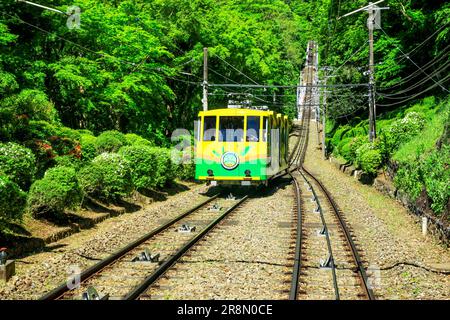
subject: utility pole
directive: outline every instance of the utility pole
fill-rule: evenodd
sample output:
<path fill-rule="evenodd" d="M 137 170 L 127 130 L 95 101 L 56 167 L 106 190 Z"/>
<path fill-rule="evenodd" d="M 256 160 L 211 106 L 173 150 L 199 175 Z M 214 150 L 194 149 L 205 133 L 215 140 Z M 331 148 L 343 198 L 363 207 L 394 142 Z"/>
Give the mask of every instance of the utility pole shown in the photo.
<path fill-rule="evenodd" d="M 208 92 L 208 49 L 206 46 L 203 50 L 204 55 L 203 68 L 203 97 L 202 101 L 203 107 L 203 111 L 207 111 L 208 109 L 208 98 L 207 100 Z"/>
<path fill-rule="evenodd" d="M 375 91 L 374 68 L 374 45 L 373 47 L 374 40 L 373 36 L 374 24 L 374 7 L 370 1 L 370 6 L 368 10 L 369 16 L 367 23 L 369 32 L 369 141 L 372 142 L 376 137 L 376 124 L 375 101 Z"/>
<path fill-rule="evenodd" d="M 323 102 L 322 124 L 322 146 L 323 156 L 323 160 L 326 160 L 326 120 L 327 100 L 327 86 L 326 88 L 327 82 L 327 76 L 325 76 L 324 83 L 325 87 L 323 91 L 324 91 Z"/>
<path fill-rule="evenodd" d="M 381 17 L 380 10 L 389 9 L 389 7 L 381 8 L 376 5 L 380 3 L 385 1 L 384 0 L 380 0 L 374 3 L 370 2 L 369 1 L 369 5 L 366 6 L 344 15 L 338 18 L 338 20 L 344 17 L 346 17 L 358 12 L 363 11 L 367 11 L 369 15 L 367 22 L 367 26 L 369 31 L 369 95 L 369 141 L 372 142 L 376 137 L 376 116 L 375 93 L 375 81 L 374 58 L 374 42 L 373 33 L 374 29 L 379 29 L 381 24 Z"/>

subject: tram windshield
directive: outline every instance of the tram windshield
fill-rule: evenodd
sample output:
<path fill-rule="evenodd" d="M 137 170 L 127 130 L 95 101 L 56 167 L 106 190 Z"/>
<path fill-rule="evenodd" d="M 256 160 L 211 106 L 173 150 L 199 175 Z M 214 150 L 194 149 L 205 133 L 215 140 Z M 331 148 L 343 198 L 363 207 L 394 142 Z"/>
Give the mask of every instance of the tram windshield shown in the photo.
<path fill-rule="evenodd" d="M 219 141 L 230 142 L 244 142 L 244 116 L 221 116 L 219 122 Z"/>
<path fill-rule="evenodd" d="M 204 117 L 203 134 L 203 141 L 215 141 L 216 139 L 216 116 L 206 116 Z"/>
<path fill-rule="evenodd" d="M 247 119 L 247 126 L 246 141 L 249 142 L 257 142 L 259 141 L 260 121 L 260 117 L 258 116 L 248 116 Z"/>

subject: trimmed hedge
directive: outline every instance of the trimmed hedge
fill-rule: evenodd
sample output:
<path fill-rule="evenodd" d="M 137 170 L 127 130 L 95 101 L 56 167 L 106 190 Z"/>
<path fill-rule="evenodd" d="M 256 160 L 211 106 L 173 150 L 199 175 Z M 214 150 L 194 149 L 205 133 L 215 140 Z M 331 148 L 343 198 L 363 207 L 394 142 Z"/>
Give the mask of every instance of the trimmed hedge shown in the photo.
<path fill-rule="evenodd" d="M 0 174 L 0 221 L 4 221 L 8 222 L 12 220 L 20 220 L 22 216 L 23 212 L 26 205 L 26 193 L 21 190 L 17 184 L 12 181 L 6 176 Z"/>
<path fill-rule="evenodd" d="M 96 140 L 96 149 L 99 154 L 103 153 L 107 153 L 116 152 L 123 146 L 127 145 L 128 142 L 124 134 L 114 130 L 106 131 L 99 135 Z"/>
<path fill-rule="evenodd" d="M 133 184 L 138 189 L 151 189 L 157 186 L 158 177 L 163 174 L 167 168 L 161 168 L 158 164 L 159 150 L 157 149 L 142 145 L 134 145 L 130 146 L 126 146 L 121 148 L 119 152 L 129 163 L 130 167 Z"/>
<path fill-rule="evenodd" d="M 84 194 L 96 198 L 107 201 L 116 201 L 125 196 L 128 196 L 133 190 L 133 185 L 129 162 L 121 155 L 113 153 L 103 153 L 95 158 L 92 163 L 82 168 L 78 174 L 78 179 Z"/>
<path fill-rule="evenodd" d="M 125 136 L 128 145 L 142 145 L 150 147 L 152 147 L 155 145 L 148 140 L 136 134 L 126 134 Z"/>
<path fill-rule="evenodd" d="M 15 143 L 10 142 L 5 144 L 0 143 L 0 172 L 7 176 L 11 180 L 18 184 L 22 189 L 27 190 L 32 182 L 36 171 L 36 158 L 31 150 Z"/>
<path fill-rule="evenodd" d="M 364 172 L 375 175 L 377 173 L 377 169 L 381 166 L 382 161 L 382 157 L 380 151 L 371 143 L 366 143 L 357 149 L 356 154 L 356 162 L 359 168 L 361 168 Z"/>
<path fill-rule="evenodd" d="M 97 145 L 96 143 L 97 139 L 95 136 L 84 134 L 82 134 L 80 139 L 81 149 L 82 160 L 88 162 L 93 160 L 98 154 L 97 149 Z"/>
<path fill-rule="evenodd" d="M 64 209 L 72 209 L 78 206 L 81 200 L 81 193 L 76 176 L 76 172 L 74 168 L 64 167 L 56 167 L 48 170 L 45 174 L 44 178 L 33 183 L 30 189 L 28 201 L 28 209 L 35 218 L 51 216 L 59 218 L 64 218 Z"/>

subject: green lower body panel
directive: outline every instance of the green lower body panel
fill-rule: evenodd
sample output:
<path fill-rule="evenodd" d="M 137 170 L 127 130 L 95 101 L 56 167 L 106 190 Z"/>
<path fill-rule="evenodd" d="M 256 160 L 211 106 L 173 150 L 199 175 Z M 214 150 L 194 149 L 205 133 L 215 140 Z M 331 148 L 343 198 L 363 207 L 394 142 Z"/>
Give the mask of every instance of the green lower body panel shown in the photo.
<path fill-rule="evenodd" d="M 211 162 L 201 161 L 204 159 L 196 159 L 196 163 L 195 178 L 198 180 L 232 181 L 238 182 L 245 180 L 250 180 L 247 178 L 251 178 L 251 181 L 264 181 L 270 178 L 271 176 L 284 169 L 285 168 L 276 168 L 276 170 L 271 170 L 267 163 L 267 160 L 258 159 L 253 161 L 239 163 L 235 169 L 225 169 L 220 162 Z M 212 171 L 212 176 L 207 172 L 210 170 Z M 249 171 L 249 176 L 245 174 L 248 169 Z"/>

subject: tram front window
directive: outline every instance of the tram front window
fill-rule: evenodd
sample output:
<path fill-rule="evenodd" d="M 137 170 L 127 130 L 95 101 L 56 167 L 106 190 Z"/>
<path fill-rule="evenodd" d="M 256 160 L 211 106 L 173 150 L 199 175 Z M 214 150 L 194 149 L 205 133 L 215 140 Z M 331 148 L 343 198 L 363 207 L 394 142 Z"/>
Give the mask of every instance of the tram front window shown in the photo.
<path fill-rule="evenodd" d="M 219 124 L 219 141 L 228 142 L 244 142 L 244 130 L 243 132 L 244 124 L 244 116 L 224 116 L 220 117 Z"/>
<path fill-rule="evenodd" d="M 205 116 L 204 119 L 204 124 L 203 141 L 215 141 L 216 139 L 216 116 Z"/>
<path fill-rule="evenodd" d="M 259 141 L 260 123 L 260 117 L 256 116 L 248 116 L 247 119 L 247 126 L 246 141 L 249 142 L 257 142 Z"/>

